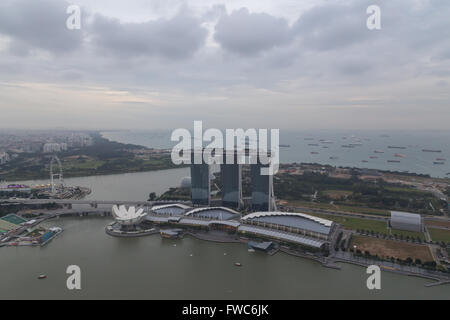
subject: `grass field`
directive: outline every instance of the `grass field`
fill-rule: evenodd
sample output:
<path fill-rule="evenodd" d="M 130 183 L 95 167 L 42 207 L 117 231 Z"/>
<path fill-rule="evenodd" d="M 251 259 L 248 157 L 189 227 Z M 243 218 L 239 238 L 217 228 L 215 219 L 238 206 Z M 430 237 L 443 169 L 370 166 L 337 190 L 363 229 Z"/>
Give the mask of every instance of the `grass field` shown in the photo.
<path fill-rule="evenodd" d="M 333 221 L 343 225 L 343 227 L 347 229 L 358 230 L 368 230 L 376 232 L 388 234 L 387 223 L 383 221 L 378 221 L 374 220 L 364 219 L 349 217 L 345 217 L 333 215 L 317 214 L 310 214 L 316 216 Z"/>
<path fill-rule="evenodd" d="M 424 233 L 392 229 L 390 231 L 387 227 L 387 223 L 383 221 L 378 221 L 374 220 L 357 218 L 349 217 L 345 217 L 333 215 L 317 214 L 311 214 L 311 215 L 319 217 L 333 221 L 338 223 L 342 225 L 345 229 L 358 230 L 367 230 L 382 234 L 391 235 L 397 234 L 399 236 L 401 235 L 406 238 L 408 236 L 412 238 L 417 238 L 418 236 L 421 240 L 425 240 L 425 236 Z"/>
<path fill-rule="evenodd" d="M 291 206 L 308 207 L 306 208 L 320 209 L 336 211 L 340 211 L 348 213 L 359 214 L 364 214 L 382 216 L 390 216 L 390 211 L 386 210 L 371 208 L 343 205 L 334 205 L 326 203 L 319 203 L 297 200 L 290 200 L 286 202 Z"/>
<path fill-rule="evenodd" d="M 405 230 L 391 229 L 391 233 L 392 235 L 396 234 L 399 236 L 408 237 L 415 238 L 419 237 L 421 240 L 425 240 L 425 237 L 424 233 L 420 232 L 409 231 Z"/>
<path fill-rule="evenodd" d="M 399 258 L 403 260 L 410 258 L 414 260 L 419 259 L 423 262 L 430 261 L 434 261 L 428 246 L 408 243 L 396 241 L 379 239 L 375 238 L 360 236 L 353 236 L 351 246 L 354 246 L 362 252 L 369 251 L 371 255 L 377 255 L 383 258 L 391 258 L 389 257 Z"/>
<path fill-rule="evenodd" d="M 450 221 L 434 220 L 425 220 L 425 225 L 433 227 L 433 226 L 438 227 L 450 228 Z"/>
<path fill-rule="evenodd" d="M 439 242 L 443 241 L 446 243 L 450 243 L 450 230 L 446 230 L 433 228 L 428 228 L 428 230 L 433 241 L 437 241 Z"/>

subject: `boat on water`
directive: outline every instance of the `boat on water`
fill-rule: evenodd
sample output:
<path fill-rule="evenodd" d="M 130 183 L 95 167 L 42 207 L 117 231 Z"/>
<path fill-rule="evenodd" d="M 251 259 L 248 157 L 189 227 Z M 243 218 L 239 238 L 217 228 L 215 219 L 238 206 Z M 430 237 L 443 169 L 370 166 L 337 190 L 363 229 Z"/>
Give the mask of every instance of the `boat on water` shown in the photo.
<path fill-rule="evenodd" d="M 422 152 L 428 152 L 439 153 L 443 152 L 441 150 L 433 149 L 422 149 Z"/>
<path fill-rule="evenodd" d="M 442 162 L 435 162 L 437 161 L 433 162 L 433 164 L 438 165 L 443 165 L 446 163 L 441 161 Z"/>
<path fill-rule="evenodd" d="M 318 144 L 308 144 L 308 146 L 318 146 Z"/>
<path fill-rule="evenodd" d="M 387 160 L 388 163 L 399 163 L 402 161 L 398 160 Z"/>
<path fill-rule="evenodd" d="M 406 149 L 406 147 L 402 146 L 388 146 L 389 149 Z"/>
<path fill-rule="evenodd" d="M 235 262 L 234 264 L 235 266 L 239 266 L 239 267 L 243 265 L 239 262 Z"/>
<path fill-rule="evenodd" d="M 373 159 L 377 159 L 379 157 L 375 156 L 371 156 L 368 158 Z"/>
<path fill-rule="evenodd" d="M 38 279 L 45 279 L 48 277 L 46 275 L 42 274 L 38 276 Z"/>
<path fill-rule="evenodd" d="M 320 154 L 317 152 L 311 152 L 311 154 Z"/>
<path fill-rule="evenodd" d="M 279 147 L 289 148 L 291 146 L 288 144 L 280 144 Z"/>
<path fill-rule="evenodd" d="M 354 142 L 356 143 L 350 143 L 349 146 L 362 146 L 363 144 L 359 142 Z"/>
<path fill-rule="evenodd" d="M 352 145 L 343 145 L 340 147 L 347 148 L 354 148 L 354 146 Z"/>
<path fill-rule="evenodd" d="M 378 153 L 381 154 L 385 152 L 381 150 L 380 150 L 374 150 L 374 153 Z"/>
<path fill-rule="evenodd" d="M 333 156 L 332 156 L 328 159 L 335 160 L 339 159 L 339 157 Z"/>
<path fill-rule="evenodd" d="M 309 141 L 314 140 L 314 138 L 305 138 L 303 139 Z"/>
<path fill-rule="evenodd" d="M 436 158 L 436 161 L 446 161 L 446 159 L 442 158 Z"/>
<path fill-rule="evenodd" d="M 368 163 L 368 160 L 363 160 L 360 162 L 364 163 Z"/>
<path fill-rule="evenodd" d="M 394 153 L 394 156 L 400 158 L 404 158 L 405 156 L 406 155 L 396 153 L 395 155 Z"/>

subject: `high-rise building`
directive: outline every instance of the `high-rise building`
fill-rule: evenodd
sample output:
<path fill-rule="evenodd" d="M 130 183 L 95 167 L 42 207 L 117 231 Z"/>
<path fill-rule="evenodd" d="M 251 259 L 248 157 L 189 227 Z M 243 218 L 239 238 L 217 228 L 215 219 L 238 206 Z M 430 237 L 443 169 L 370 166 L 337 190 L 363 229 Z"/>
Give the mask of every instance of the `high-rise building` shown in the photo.
<path fill-rule="evenodd" d="M 210 167 L 207 163 L 195 164 L 194 161 L 194 152 L 192 152 L 191 165 L 190 164 L 191 184 L 191 200 L 193 205 L 202 205 L 206 206 L 210 205 Z"/>
<path fill-rule="evenodd" d="M 252 198 L 252 211 L 273 211 L 274 209 L 273 179 L 273 175 L 261 175 L 261 168 L 267 167 L 269 166 L 258 163 L 256 164 L 250 164 L 251 170 Z"/>
<path fill-rule="evenodd" d="M 222 205 L 226 207 L 238 209 L 241 207 L 242 201 L 242 165 L 237 162 L 237 156 L 235 152 L 234 159 L 234 163 L 230 164 L 225 163 L 220 166 L 221 170 L 222 186 Z M 226 157 L 224 154 L 224 162 L 226 162 Z"/>

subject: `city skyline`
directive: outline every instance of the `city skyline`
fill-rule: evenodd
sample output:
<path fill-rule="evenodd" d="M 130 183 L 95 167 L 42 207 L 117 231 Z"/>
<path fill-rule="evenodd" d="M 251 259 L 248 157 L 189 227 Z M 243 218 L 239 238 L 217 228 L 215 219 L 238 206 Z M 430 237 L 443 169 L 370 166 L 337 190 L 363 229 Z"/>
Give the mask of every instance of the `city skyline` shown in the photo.
<path fill-rule="evenodd" d="M 7 128 L 78 128 L 82 129 L 115 128 L 157 129 L 183 127 L 201 118 L 209 127 L 263 127 L 293 129 L 342 129 L 350 127 L 357 129 L 447 129 L 449 120 L 450 48 L 449 26 L 450 4 L 445 1 L 324 1 L 213 1 L 135 1 L 125 4 L 118 1 L 76 1 L 81 8 L 81 30 L 67 30 L 66 25 L 68 2 L 52 0 L 35 2 L 6 0 L 0 4 L 0 107 L 2 111 L 0 126 Z M 375 3 L 381 7 L 381 30 L 368 30 L 366 26 L 366 7 Z"/>

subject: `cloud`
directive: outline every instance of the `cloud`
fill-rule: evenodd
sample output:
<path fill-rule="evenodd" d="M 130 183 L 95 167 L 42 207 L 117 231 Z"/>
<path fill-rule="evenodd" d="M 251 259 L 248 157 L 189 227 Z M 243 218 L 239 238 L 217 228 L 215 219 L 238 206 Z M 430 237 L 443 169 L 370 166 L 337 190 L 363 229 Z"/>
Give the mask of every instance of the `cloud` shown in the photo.
<path fill-rule="evenodd" d="M 366 12 L 367 5 L 364 7 L 364 1 L 354 2 L 350 4 L 344 4 L 334 3 L 315 7 L 305 12 L 293 25 L 293 33 L 302 39 L 303 44 L 306 49 L 315 50 L 330 50 L 337 49 L 355 44 L 359 44 L 371 38 L 369 32 L 370 32 L 366 27 L 366 21 L 367 17 Z"/>
<path fill-rule="evenodd" d="M 123 57 L 156 56 L 171 59 L 183 59 L 191 56 L 204 45 L 207 34 L 207 30 L 201 26 L 200 20 L 194 17 L 186 10 L 181 10 L 177 15 L 170 19 L 162 19 L 154 20 L 142 23 L 122 23 L 117 19 L 96 15 L 90 30 L 93 39 L 93 43 L 99 48 L 103 49 L 103 52 Z"/>
<path fill-rule="evenodd" d="M 292 39 L 290 32 L 289 26 L 286 19 L 281 18 L 277 18 L 265 13 L 250 13 L 247 8 L 242 8 L 233 12 L 229 15 L 222 15 L 215 28 L 215 33 L 214 38 L 225 50 L 242 55 L 253 55 L 289 43 Z"/>
<path fill-rule="evenodd" d="M 67 29 L 66 25 L 66 21 L 69 16 L 66 12 L 69 3 L 64 1 L 54 0 L 31 1 L 23 0 L 2 0 L 0 3 L 0 33 L 11 38 L 11 44 L 10 49 L 13 54 L 26 55 L 30 49 L 41 49 L 53 53 L 64 53 L 71 52 L 81 47 L 83 39 L 82 32 Z"/>
<path fill-rule="evenodd" d="M 134 118 L 145 128 L 150 117 L 156 126 L 171 126 L 172 122 L 164 122 L 168 111 L 173 121 L 190 121 L 192 117 L 211 117 L 233 126 L 235 120 L 270 124 L 274 119 L 260 115 L 258 107 L 263 106 L 268 113 L 280 109 L 277 125 L 297 125 L 325 126 L 330 116 L 328 106 L 340 106 L 332 110 L 333 124 L 341 123 L 344 128 L 353 122 L 353 113 L 342 111 L 353 96 L 367 96 L 372 100 L 370 115 L 379 120 L 410 108 L 431 116 L 430 110 L 442 111 L 435 121 L 442 124 L 450 122 L 448 87 L 450 78 L 450 0 L 414 1 L 410 0 L 380 1 L 382 30 L 370 31 L 366 28 L 367 8 L 373 0 L 300 1 L 290 0 L 239 0 L 228 2 L 221 0 L 178 0 L 150 2 L 146 0 L 134 0 L 129 3 L 118 0 L 77 0 L 82 6 L 82 31 L 70 31 L 65 28 L 67 3 L 63 0 L 0 0 L 0 82 L 6 84 L 26 82 L 39 84 L 39 90 L 16 90 L 3 86 L 0 106 L 5 112 L 0 119 L 0 125 L 23 124 L 20 113 L 30 112 L 29 124 L 48 121 L 49 112 L 39 112 L 35 106 L 60 108 L 62 120 L 78 113 L 80 120 L 91 108 L 104 116 L 92 119 L 92 123 L 109 124 L 112 117 L 134 119 L 128 110 L 139 107 L 139 117 Z M 93 94 L 89 87 L 101 87 L 111 91 L 127 91 L 131 96 L 118 103 L 109 96 Z M 361 110 L 360 125 L 380 126 Z M 141 103 L 148 92 L 158 92 L 158 103 Z M 435 127 L 435 123 L 423 122 L 423 127 Z M 51 90 L 52 83 L 64 88 Z M 115 114 L 103 114 L 112 107 Z M 17 105 L 20 112 L 10 113 Z"/>

